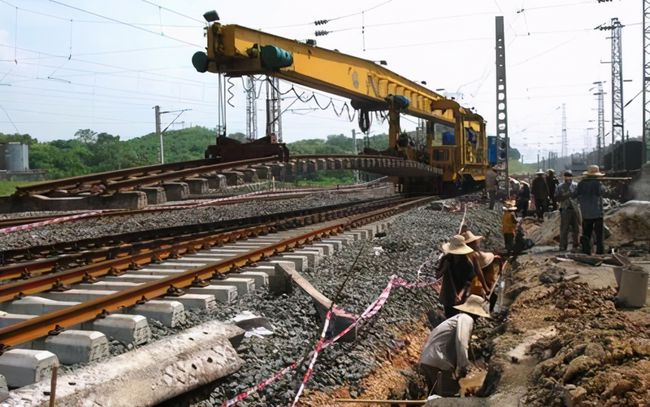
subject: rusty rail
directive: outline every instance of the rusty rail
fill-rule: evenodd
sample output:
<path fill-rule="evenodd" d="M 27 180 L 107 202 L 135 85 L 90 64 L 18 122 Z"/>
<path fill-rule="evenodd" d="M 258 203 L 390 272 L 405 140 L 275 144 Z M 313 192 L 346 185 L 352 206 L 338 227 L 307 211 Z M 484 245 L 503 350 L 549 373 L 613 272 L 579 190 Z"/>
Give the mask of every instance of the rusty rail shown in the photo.
<path fill-rule="evenodd" d="M 127 169 L 97 173 L 43 182 L 26 186 L 22 186 L 16 187 L 16 195 L 47 193 L 57 188 L 74 187 L 84 184 L 94 185 L 104 183 L 109 180 L 167 171 L 176 171 L 184 168 L 201 166 L 215 162 L 211 159 L 196 160 L 173 163 L 136 167 Z"/>
<path fill-rule="evenodd" d="M 418 198 L 386 208 L 339 220 L 329 222 L 322 226 L 301 235 L 283 240 L 277 243 L 228 259 L 190 270 L 155 281 L 117 292 L 113 294 L 57 311 L 49 313 L 0 329 L 0 349 L 5 350 L 9 347 L 45 336 L 53 331 L 83 323 L 124 307 L 128 307 L 164 295 L 170 290 L 182 289 L 255 262 L 322 237 L 383 218 L 413 207 L 429 202 L 432 198 Z M 270 226 L 265 225 L 247 229 L 251 235 Z M 205 241 L 200 243 L 196 241 L 191 247 L 196 250 L 198 245 L 206 248 L 211 242 Z M 225 238 L 212 240 L 215 244 Z M 88 275 L 92 276 L 93 270 L 88 270 Z M 172 249 L 159 249 L 163 251 Z"/>
<path fill-rule="evenodd" d="M 349 207 L 350 203 L 343 203 L 313 208 L 308 208 L 291 211 L 274 213 L 246 218 L 237 218 L 228 220 L 179 226 L 118 234 L 39 246 L 22 249 L 4 250 L 0 262 L 21 261 L 0 267 L 0 280 L 19 277 L 26 273 L 42 272 L 57 265 L 62 266 L 80 259 L 86 263 L 102 260 L 102 255 L 111 257 L 119 255 L 114 250 L 119 248 L 119 252 L 124 252 L 129 250 L 126 244 L 170 237 L 181 238 L 185 235 L 205 231 L 213 232 L 230 228 L 254 225 L 303 215 L 311 214 Z M 381 200 L 366 200 L 355 202 L 354 205 L 379 205 L 388 199 Z M 22 259 L 32 260 L 36 257 L 54 256 L 61 255 L 58 259 L 43 259 L 26 262 Z M 102 252 L 98 253 L 101 248 L 107 249 Z M 86 253 L 79 252 L 87 249 Z M 393 200 L 397 198 L 387 198 Z"/>
<path fill-rule="evenodd" d="M 0 285 L 0 302 L 7 301 L 17 297 L 41 292 L 86 280 L 91 281 L 96 278 L 109 274 L 118 274 L 130 268 L 136 268 L 142 265 L 190 252 L 198 250 L 202 247 L 224 243 L 253 235 L 264 234 L 275 229 L 281 229 L 319 222 L 324 220 L 343 217 L 366 211 L 373 211 L 378 207 L 401 203 L 390 198 L 377 203 L 371 206 L 357 204 L 353 206 L 341 206 L 331 209 L 300 214 L 293 213 L 291 217 L 285 217 L 279 216 L 253 226 L 226 231 L 203 232 L 200 236 L 189 235 L 179 241 L 162 243 L 153 243 L 139 252 L 121 256 L 66 270 Z M 20 271 L 20 265 L 3 270 L 5 275 L 16 274 L 22 277 L 29 277 Z M 36 262 L 35 267 L 48 267 L 48 263 Z M 131 248 L 125 247 L 127 252 Z M 151 248 L 161 246 L 156 249 Z"/>

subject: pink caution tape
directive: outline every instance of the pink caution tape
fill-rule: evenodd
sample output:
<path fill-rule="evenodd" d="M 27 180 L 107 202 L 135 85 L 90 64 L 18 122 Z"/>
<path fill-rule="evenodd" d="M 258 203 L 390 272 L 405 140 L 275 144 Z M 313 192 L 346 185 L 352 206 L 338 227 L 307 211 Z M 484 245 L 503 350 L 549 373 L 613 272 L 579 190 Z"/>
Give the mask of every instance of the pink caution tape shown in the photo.
<path fill-rule="evenodd" d="M 61 223 L 84 218 L 92 217 L 100 214 L 104 211 L 93 211 L 91 212 L 87 212 L 75 215 L 66 216 L 58 217 L 50 219 L 43 221 L 26 224 L 4 228 L 0 230 L 0 234 L 8 234 L 20 231 L 32 230 L 44 226 L 54 224 Z"/>
<path fill-rule="evenodd" d="M 324 326 L 318 341 L 314 349 L 307 357 L 311 359 L 307 371 L 303 377 L 299 390 L 291 406 L 295 406 L 306 386 L 306 384 L 313 373 L 313 368 L 320 352 L 338 341 L 353 329 L 360 323 L 373 317 L 378 313 L 388 300 L 390 293 L 394 287 L 415 288 L 424 288 L 431 287 L 438 290 L 440 286 L 440 279 L 416 283 L 410 283 L 394 274 L 390 279 L 387 285 L 376 299 L 367 307 L 363 313 L 356 318 L 354 322 L 347 327 L 341 332 L 327 341 L 324 337 L 330 322 L 333 313 L 330 309 L 326 315 Z M 262 382 L 242 392 L 221 404 L 221 407 L 230 407 L 281 378 L 298 367 L 304 359 L 295 362 L 279 371 Z"/>

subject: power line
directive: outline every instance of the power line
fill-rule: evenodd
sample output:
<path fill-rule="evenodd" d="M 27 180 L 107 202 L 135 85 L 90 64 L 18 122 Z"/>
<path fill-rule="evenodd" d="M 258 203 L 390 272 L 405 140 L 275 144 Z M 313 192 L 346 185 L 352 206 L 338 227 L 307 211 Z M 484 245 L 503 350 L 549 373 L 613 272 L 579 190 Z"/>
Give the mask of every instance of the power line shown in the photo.
<path fill-rule="evenodd" d="M 9 121 L 12 125 L 18 134 L 20 132 L 15 123 L 9 114 L 1 104 L 0 107 L 7 117 Z"/>
<path fill-rule="evenodd" d="M 359 15 L 361 15 L 366 12 L 371 11 L 389 3 L 393 0 L 387 0 L 383 2 L 369 8 L 357 12 L 326 19 L 321 19 L 313 21 L 306 23 L 301 23 L 286 25 L 265 27 L 265 29 L 273 29 L 292 28 L 296 27 L 316 25 L 317 26 L 324 25 L 330 22 L 339 20 Z"/>
<path fill-rule="evenodd" d="M 20 11 L 42 16 L 66 22 L 72 20 L 68 17 L 65 17 L 57 15 L 46 13 L 39 11 L 27 8 L 17 6 L 5 0 L 0 0 L 0 3 L 3 3 L 10 7 L 17 9 Z M 111 21 L 92 20 L 78 19 L 73 20 L 77 23 L 102 24 L 122 24 L 117 22 Z M 188 25 L 166 24 L 167 27 L 180 28 L 200 28 L 195 25 Z M 131 24 L 139 26 L 159 26 L 159 24 L 153 23 L 144 23 L 128 22 Z"/>
<path fill-rule="evenodd" d="M 199 23 L 202 25 L 206 25 L 206 22 L 195 18 L 166 7 L 162 6 L 159 5 L 151 1 L 147 0 L 140 0 L 143 1 L 143 2 L 158 8 L 169 12 L 183 17 Z"/>
<path fill-rule="evenodd" d="M 193 43 L 174 37 L 168 36 L 163 33 L 159 33 L 128 22 L 123 21 L 97 13 L 74 6 L 67 4 L 57 0 L 48 0 L 51 2 L 59 5 L 63 7 L 69 8 L 80 12 L 88 14 L 110 21 L 124 25 L 132 28 L 158 36 L 164 37 L 177 42 L 182 43 L 189 45 L 193 47 L 197 47 L 201 48 L 205 46 Z"/>

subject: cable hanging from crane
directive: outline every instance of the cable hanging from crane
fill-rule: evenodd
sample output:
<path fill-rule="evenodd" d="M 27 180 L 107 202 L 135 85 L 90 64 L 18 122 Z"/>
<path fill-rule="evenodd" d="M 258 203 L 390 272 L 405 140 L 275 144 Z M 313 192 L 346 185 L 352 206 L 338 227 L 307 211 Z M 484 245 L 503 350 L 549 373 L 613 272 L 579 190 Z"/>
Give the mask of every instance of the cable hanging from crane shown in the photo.
<path fill-rule="evenodd" d="M 293 93 L 297 99 L 304 103 L 308 103 L 312 100 L 318 107 L 318 108 L 324 111 L 331 108 L 337 117 L 343 117 L 344 110 L 350 122 L 354 121 L 357 111 L 351 108 L 347 102 L 344 102 L 340 109 L 338 110 L 332 98 L 330 98 L 328 103 L 323 106 L 314 92 L 307 98 L 302 98 L 305 92 L 299 93 L 293 85 L 289 89 L 284 92 L 276 88 L 271 79 L 267 81 L 273 89 L 277 91 L 280 96 L 284 96 L 288 94 Z"/>

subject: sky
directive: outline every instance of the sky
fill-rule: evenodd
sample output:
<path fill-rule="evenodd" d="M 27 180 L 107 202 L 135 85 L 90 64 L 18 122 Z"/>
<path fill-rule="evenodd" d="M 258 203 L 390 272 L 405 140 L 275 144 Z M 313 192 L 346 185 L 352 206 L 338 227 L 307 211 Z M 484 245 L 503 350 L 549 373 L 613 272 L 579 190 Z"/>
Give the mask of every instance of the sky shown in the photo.
<path fill-rule="evenodd" d="M 191 55 L 205 47 L 203 12 L 216 8 L 223 24 L 237 24 L 298 40 L 317 39 L 318 45 L 370 60 L 386 60 L 387 68 L 414 81 L 426 81 L 429 88 L 457 98 L 464 106 L 475 108 L 486 120 L 489 134 L 495 134 L 495 80 L 494 16 L 503 15 L 506 23 L 506 57 L 509 137 L 512 145 L 520 150 L 528 163 L 561 149 L 562 108 L 565 104 L 569 153 L 596 147 L 597 104 L 593 82 L 604 81 L 606 134 L 611 130 L 611 32 L 593 29 L 617 16 L 622 23 L 624 103 L 628 103 L 642 88 L 642 0 L 615 0 L 598 4 L 597 0 L 419 0 L 299 1 L 111 0 L 0 0 L 0 133 L 27 133 L 41 141 L 72 138 L 76 130 L 88 128 L 129 139 L 154 131 L 154 104 L 166 112 L 186 109 L 169 128 L 174 129 L 196 125 L 214 128 L 217 121 L 217 75 L 197 73 L 191 65 Z M 288 97 L 281 102 L 286 110 L 282 116 L 283 138 L 285 142 L 350 133 L 357 123 Z M 227 132 L 246 132 L 245 97 L 241 78 L 231 80 L 233 96 L 227 109 Z M 642 108 L 640 95 L 625 108 L 625 127 L 631 137 L 640 136 Z M 264 93 L 262 88 L 257 110 L 259 132 L 264 130 Z M 338 109 L 347 101 L 338 97 L 317 92 L 318 99 L 327 102 L 331 97 Z M 414 130 L 418 120 L 403 116 L 402 129 Z M 374 122 L 371 134 L 385 132 L 388 125 Z M 177 114 L 163 114 L 163 128 L 167 127 Z M 314 30 L 332 31 L 326 36 L 315 37 Z M 312 21 L 330 19 L 327 25 L 315 26 Z M 287 89 L 292 85 L 283 81 L 280 88 Z"/>

